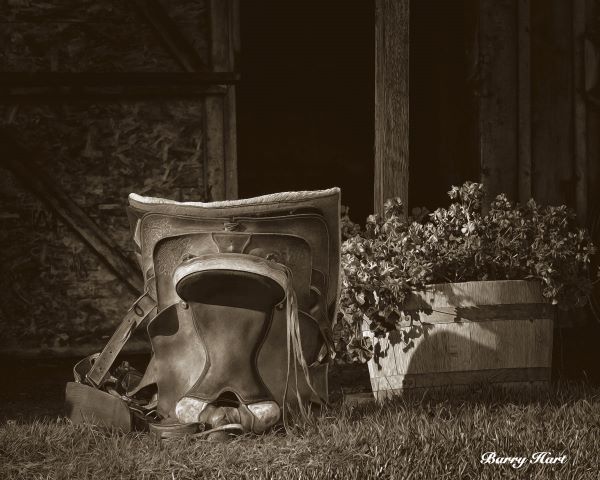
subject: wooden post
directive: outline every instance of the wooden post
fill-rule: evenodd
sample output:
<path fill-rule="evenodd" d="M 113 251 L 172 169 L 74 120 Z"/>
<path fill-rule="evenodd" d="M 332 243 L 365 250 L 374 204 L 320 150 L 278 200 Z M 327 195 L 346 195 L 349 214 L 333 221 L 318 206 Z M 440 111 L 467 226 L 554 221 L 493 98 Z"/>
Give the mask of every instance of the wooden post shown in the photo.
<path fill-rule="evenodd" d="M 225 122 L 224 127 L 225 135 L 225 194 L 227 199 L 238 199 L 238 193 L 237 148 L 237 136 L 236 89 L 233 85 L 228 88 L 224 98 Z M 231 0 L 228 16 L 229 48 L 228 47 L 229 71 L 235 71 L 240 50 L 239 13 L 239 0 Z"/>
<path fill-rule="evenodd" d="M 532 160 L 533 166 L 532 187 L 536 201 L 545 204 L 556 205 L 565 204 L 575 207 L 576 187 L 574 160 L 574 113 L 573 24 L 573 6 L 571 1 L 531 0 L 531 75 L 533 87 L 531 101 L 533 114 L 532 143 Z"/>
<path fill-rule="evenodd" d="M 230 86 L 223 95 L 207 95 L 204 101 L 204 112 L 206 137 L 204 143 L 204 184 L 206 200 L 219 200 L 237 198 L 237 156 L 235 94 L 235 88 Z M 239 0 L 209 0 L 209 50 L 212 73 L 217 75 L 233 71 L 235 53 L 239 47 Z M 187 72 L 198 72 L 202 67 L 202 61 L 193 47 L 181 33 L 157 0 L 134 0 L 135 5 L 149 22 L 172 55 Z"/>
<path fill-rule="evenodd" d="M 530 0 L 518 0 L 517 15 L 518 55 L 518 177 L 518 201 L 525 204 L 532 196 L 531 172 L 532 168 L 531 133 L 531 56 L 530 33 Z"/>
<path fill-rule="evenodd" d="M 206 150 L 207 156 L 205 178 L 208 200 L 236 199 L 238 194 L 237 167 L 236 114 L 235 103 L 235 88 L 230 86 L 224 96 L 208 96 L 205 101 L 206 121 Z M 238 0 L 210 0 L 210 48 L 211 64 L 213 72 L 229 72 L 235 70 L 235 58 L 239 45 L 239 7 Z"/>
<path fill-rule="evenodd" d="M 586 105 L 590 105 L 586 110 L 586 123 L 587 137 L 586 146 L 588 186 L 600 185 L 600 136 L 593 132 L 600 132 L 600 111 L 595 107 L 591 93 L 597 91 L 600 81 L 600 48 L 590 34 L 584 41 L 585 49 L 584 65 Z M 596 243 L 600 245 L 600 188 L 588 188 L 587 222 Z M 594 0 L 586 0 L 586 32 L 591 33 L 600 29 L 600 5 Z M 600 313 L 600 283 L 595 286 L 598 310 Z"/>
<path fill-rule="evenodd" d="M 574 86 L 574 148 L 575 170 L 575 201 L 578 220 L 582 225 L 586 225 L 588 210 L 588 172 L 587 139 L 587 111 L 585 97 L 584 45 L 586 28 L 586 0 L 573 0 L 573 64 Z"/>
<path fill-rule="evenodd" d="M 399 196 L 407 207 L 408 201 L 409 157 L 409 0 L 376 0 L 375 5 L 375 136 L 374 207 L 376 212 L 382 212 L 385 199 Z"/>
<path fill-rule="evenodd" d="M 486 187 L 488 201 L 499 193 L 505 193 L 514 201 L 518 196 L 518 141 L 517 137 L 518 125 L 518 93 L 517 24 L 517 0 L 481 0 L 479 13 L 478 58 L 480 78 L 481 82 L 479 96 L 479 142 L 481 178 Z"/>

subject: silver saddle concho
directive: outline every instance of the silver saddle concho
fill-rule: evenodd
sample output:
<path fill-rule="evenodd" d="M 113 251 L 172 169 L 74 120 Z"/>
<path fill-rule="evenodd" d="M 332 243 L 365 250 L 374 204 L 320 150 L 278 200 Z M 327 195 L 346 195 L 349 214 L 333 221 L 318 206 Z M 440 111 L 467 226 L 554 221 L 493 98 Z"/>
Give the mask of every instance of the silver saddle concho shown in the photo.
<path fill-rule="evenodd" d="M 225 431 L 262 433 L 282 422 L 286 406 L 327 402 L 327 368 L 333 354 L 331 327 L 335 318 L 338 298 L 340 251 L 340 190 L 334 188 L 321 191 L 279 193 L 250 199 L 207 203 L 183 202 L 130 195 L 128 211 L 137 258 L 144 274 L 145 292 L 136 302 L 101 353 L 85 358 L 75 366 L 75 381 L 67 385 L 66 402 L 73 422 L 99 423 L 126 430 L 148 428 L 162 437 Z M 116 369 L 111 366 L 132 331 L 143 322 L 147 323 L 147 330 L 152 347 L 152 356 L 143 376 L 124 363 Z"/>

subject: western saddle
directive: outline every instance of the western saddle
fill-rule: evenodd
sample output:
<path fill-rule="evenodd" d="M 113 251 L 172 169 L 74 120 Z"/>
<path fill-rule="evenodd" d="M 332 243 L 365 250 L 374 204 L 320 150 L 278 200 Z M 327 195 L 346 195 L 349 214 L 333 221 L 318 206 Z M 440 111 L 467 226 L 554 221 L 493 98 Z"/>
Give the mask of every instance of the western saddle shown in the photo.
<path fill-rule="evenodd" d="M 123 430 L 148 429 L 164 438 L 181 434 L 204 435 L 235 431 L 261 433 L 285 421 L 286 408 L 291 405 L 321 404 L 327 402 L 327 363 L 333 356 L 331 329 L 336 313 L 339 283 L 340 237 L 339 221 L 340 190 L 334 188 L 320 191 L 278 193 L 250 199 L 207 203 L 179 202 L 130 194 L 128 211 L 137 259 L 143 273 L 145 290 L 132 306 L 102 352 L 85 358 L 74 367 L 75 381 L 67 384 L 66 400 L 69 416 L 76 423 L 102 424 Z M 132 332 L 142 324 L 146 325 L 152 348 L 152 356 L 143 375 L 124 362 L 114 369 L 113 364 Z"/>

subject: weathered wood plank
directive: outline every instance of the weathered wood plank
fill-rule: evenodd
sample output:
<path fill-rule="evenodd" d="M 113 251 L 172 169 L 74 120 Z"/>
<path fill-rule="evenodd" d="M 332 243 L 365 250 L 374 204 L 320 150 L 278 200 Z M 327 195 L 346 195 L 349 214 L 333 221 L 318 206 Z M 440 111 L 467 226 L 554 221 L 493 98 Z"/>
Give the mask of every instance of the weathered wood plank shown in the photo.
<path fill-rule="evenodd" d="M 141 292 L 143 288 L 141 274 L 120 251 L 113 241 L 86 215 L 84 211 L 63 192 L 56 185 L 45 173 L 38 163 L 32 159 L 32 154 L 16 141 L 7 129 L 0 129 L 0 141 L 3 151 L 1 159 L 2 165 L 9 169 L 19 180 L 57 214 L 72 230 L 76 232 L 97 255 L 128 287 L 132 292 L 137 293 Z"/>
<path fill-rule="evenodd" d="M 374 391 L 380 389 L 393 391 L 405 388 L 411 388 L 451 386 L 456 383 L 477 383 L 491 371 L 526 371 L 532 369 L 544 369 L 550 372 L 553 338 L 554 311 L 545 304 L 540 287 L 536 282 L 501 281 L 497 282 L 468 282 L 457 284 L 439 284 L 432 287 L 430 292 L 421 296 L 432 313 L 421 318 L 430 325 L 400 325 L 397 331 L 392 331 L 383 338 L 375 338 L 371 330 L 365 329 L 363 336 L 371 338 L 374 344 L 375 356 L 368 364 Z M 513 378 L 498 377 L 498 382 L 531 381 L 530 377 L 519 374 Z M 466 320 L 459 322 L 447 322 L 444 317 L 454 315 Z"/>
<path fill-rule="evenodd" d="M 525 383 L 523 384 L 536 383 L 539 387 L 542 382 L 547 385 L 551 377 L 551 368 L 516 368 L 511 369 L 468 370 L 457 372 L 430 373 L 398 375 L 385 378 L 372 379 L 372 387 L 376 397 L 403 393 L 404 389 L 435 388 L 449 388 L 471 386 L 479 384 L 486 385 L 503 384 L 501 385 L 518 386 L 512 384 Z"/>
<path fill-rule="evenodd" d="M 232 0 L 231 17 L 230 15 L 232 38 L 231 36 L 231 41 L 232 47 L 231 49 L 233 57 L 232 62 L 233 70 L 238 64 L 238 56 L 240 55 L 241 47 L 240 20 L 240 0 Z"/>
<path fill-rule="evenodd" d="M 587 222 L 596 245 L 600 245 L 600 188 L 596 188 L 600 183 L 600 134 L 600 109 L 593 105 L 587 96 L 593 91 L 598 89 L 598 84 L 600 77 L 600 48 L 598 48 L 598 38 L 595 46 L 591 34 L 585 40 L 586 52 L 585 62 L 586 94 L 588 105 L 586 118 L 587 128 L 587 141 L 586 148 L 588 160 L 587 167 L 588 199 Z M 589 34 L 600 31 L 600 4 L 595 0 L 586 0 L 586 29 Z M 600 283 L 596 283 L 593 294 L 591 296 L 592 310 L 596 318 L 600 317 Z"/>
<path fill-rule="evenodd" d="M 0 21 L 10 23 L 40 23 L 44 22 L 53 23 L 80 23 L 101 22 L 121 25 L 126 24 L 137 24 L 141 23 L 127 2 L 123 2 L 112 0 L 53 0 L 49 1 L 41 0 L 30 0 L 26 1 L 6 1 L 0 2 Z"/>
<path fill-rule="evenodd" d="M 582 224 L 586 224 L 588 212 L 588 173 L 587 136 L 587 111 L 585 97 L 585 69 L 584 62 L 586 23 L 586 0 L 573 0 L 573 65 L 574 87 L 574 153 L 576 186 L 575 187 L 575 202 L 578 221 Z"/>
<path fill-rule="evenodd" d="M 532 83 L 535 87 L 532 91 L 533 122 L 532 127 L 533 171 L 533 190 L 535 199 L 541 203 L 556 205 L 565 204 L 575 207 L 575 186 L 573 152 L 574 137 L 573 92 L 573 44 L 572 31 L 573 25 L 572 2 L 562 2 L 542 0 L 531 0 L 531 13 Z"/>
<path fill-rule="evenodd" d="M 209 201 L 225 200 L 225 164 L 224 159 L 225 155 L 224 150 L 224 114 L 223 101 L 222 97 L 207 97 L 204 101 L 205 134 L 206 138 L 204 143 L 205 149 L 205 171 L 204 178 L 205 198 Z"/>
<path fill-rule="evenodd" d="M 218 71 L 214 72 L 126 72 L 75 72 L 71 73 L 57 72 L 3 72 L 0 76 L 0 87 L 84 87 L 99 86 L 103 87 L 116 86 L 177 86 L 182 87 L 200 85 L 230 85 L 236 83 L 239 79 L 239 75 L 230 71 Z"/>
<path fill-rule="evenodd" d="M 81 100 L 90 101 L 120 101 L 154 99 L 187 99 L 196 98 L 208 95 L 225 95 L 228 91 L 228 87 L 221 85 L 186 85 L 181 86 L 173 85 L 163 86 L 159 85 L 141 86 L 113 86 L 109 87 L 95 86 L 87 87 L 70 86 L 52 87 L 13 87 L 0 91 L 0 101 L 19 104 L 30 103 L 36 104 L 43 103 L 61 103 Z"/>
<path fill-rule="evenodd" d="M 233 85 L 228 88 L 227 94 L 224 99 L 225 117 L 225 122 L 224 126 L 225 134 L 225 195 L 227 199 L 238 199 L 238 193 L 237 146 L 237 124 L 236 101 L 236 93 L 235 86 Z M 228 22 L 229 28 L 229 70 L 236 71 L 236 60 L 239 55 L 240 50 L 239 13 L 239 0 L 231 0 Z"/>
<path fill-rule="evenodd" d="M 538 304 L 543 302 L 541 281 L 513 280 L 495 280 L 493 281 L 477 281 L 453 283 L 445 283 L 428 285 L 424 291 L 416 292 L 410 296 L 407 302 L 407 309 L 417 309 L 423 304 L 428 306 L 443 307 L 457 307 L 464 308 L 468 307 L 504 305 L 511 304 Z"/>
<path fill-rule="evenodd" d="M 521 203 L 525 203 L 532 197 L 531 178 L 532 161 L 531 140 L 531 55 L 530 32 L 530 0 L 518 0 L 517 21 L 518 49 L 518 170 L 518 198 Z"/>
<path fill-rule="evenodd" d="M 405 205 L 408 205 L 409 153 L 409 0 L 376 0 L 375 9 L 375 134 L 374 208 L 376 212 L 381 212 L 386 199 L 392 197 L 400 197 Z"/>
<path fill-rule="evenodd" d="M 373 374 L 377 377 L 405 374 L 463 371 L 478 369 L 550 367 L 553 326 L 553 320 L 549 318 L 538 318 L 534 320 L 498 320 L 483 322 L 444 324 L 436 324 L 426 334 L 414 339 L 414 346 L 408 349 L 401 343 L 394 344 L 390 338 L 374 340 L 375 344 L 379 343 L 381 350 L 390 358 L 382 363 L 382 369 L 373 368 Z"/>
<path fill-rule="evenodd" d="M 555 314 L 555 308 L 549 303 L 534 303 L 530 304 L 490 305 L 479 305 L 471 307 L 462 307 L 458 306 L 446 307 L 435 306 L 435 310 L 427 313 L 419 312 L 419 321 L 429 327 L 433 325 L 450 323 L 450 324 L 482 322 L 500 320 L 512 321 L 515 320 L 534 320 L 540 318 L 549 318 Z M 411 321 L 407 319 L 399 322 L 400 328 L 409 328 Z M 418 325 L 413 319 L 412 323 Z"/>
<path fill-rule="evenodd" d="M 207 186 L 210 190 L 211 198 L 217 200 L 237 198 L 238 193 L 237 178 L 237 151 L 236 128 L 235 89 L 231 86 L 223 98 L 207 98 L 205 104 L 206 112 L 208 149 L 207 154 Z M 214 72 L 229 72 L 235 69 L 234 61 L 235 55 L 234 49 L 239 27 L 237 13 L 239 9 L 235 0 L 210 0 L 210 53 L 211 67 Z"/>
<path fill-rule="evenodd" d="M 518 130 L 517 97 L 518 88 L 517 81 L 518 76 L 517 65 L 517 0 L 482 0 L 480 4 L 478 44 L 481 87 L 479 103 L 479 142 L 481 173 L 482 182 L 486 185 L 488 199 L 502 192 L 514 200 L 518 198 L 518 143 L 517 134 Z"/>
<path fill-rule="evenodd" d="M 600 89 L 600 39 L 593 33 L 600 31 L 600 4 L 595 0 L 586 0 L 586 12 L 585 16 L 587 37 L 584 41 L 585 49 L 584 71 L 585 75 L 585 93 L 589 108 L 587 108 L 587 144 L 586 148 L 588 160 L 588 185 L 600 185 L 600 135 L 595 133 L 600 131 L 600 109 L 590 99 L 589 94 Z M 591 228 L 595 227 L 594 232 L 597 236 L 595 241 L 600 241 L 600 188 L 588 188 L 588 222 Z"/>
<path fill-rule="evenodd" d="M 225 199 L 238 199 L 237 151 L 236 118 L 236 96 L 235 87 L 229 87 L 223 99 L 224 115 L 224 139 L 225 187 Z"/>
<path fill-rule="evenodd" d="M 231 70 L 233 61 L 232 34 L 231 30 L 232 26 L 231 21 L 232 0 L 210 0 L 210 57 L 212 70 L 215 72 L 225 72 Z"/>

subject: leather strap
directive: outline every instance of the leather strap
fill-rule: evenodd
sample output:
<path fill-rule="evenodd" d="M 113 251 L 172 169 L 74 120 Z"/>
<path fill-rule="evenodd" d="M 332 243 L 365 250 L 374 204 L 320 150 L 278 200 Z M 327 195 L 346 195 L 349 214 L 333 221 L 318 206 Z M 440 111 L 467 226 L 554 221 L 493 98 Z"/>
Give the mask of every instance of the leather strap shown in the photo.
<path fill-rule="evenodd" d="M 303 315 L 315 322 L 318 326 L 323 340 L 323 344 L 321 347 L 317 359 L 308 367 L 313 367 L 322 364 L 335 357 L 332 340 L 331 330 L 326 318 L 325 318 L 320 314 L 315 316 L 303 310 L 299 310 Z"/>
<path fill-rule="evenodd" d="M 244 430 L 242 425 L 238 423 L 231 423 L 217 426 L 208 430 L 204 430 L 204 424 L 195 423 L 183 424 L 172 424 L 148 423 L 149 431 L 161 440 L 167 439 L 178 438 L 187 435 L 193 437 L 198 437 L 209 436 L 214 433 L 221 432 L 233 433 L 238 434 L 243 433 Z"/>
<path fill-rule="evenodd" d="M 86 382 L 91 385 L 97 388 L 101 388 L 106 381 L 109 375 L 109 371 L 112 365 L 133 331 L 147 318 L 156 316 L 157 303 L 146 290 L 133 304 L 127 312 L 122 321 L 104 348 L 95 361 L 86 375 Z"/>
<path fill-rule="evenodd" d="M 179 437 L 186 435 L 192 435 L 204 430 L 204 426 L 197 423 L 189 423 L 185 424 L 173 423 L 148 423 L 148 430 L 160 439 L 165 439 Z"/>

